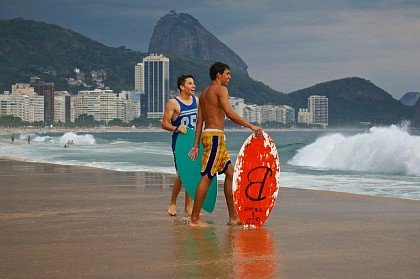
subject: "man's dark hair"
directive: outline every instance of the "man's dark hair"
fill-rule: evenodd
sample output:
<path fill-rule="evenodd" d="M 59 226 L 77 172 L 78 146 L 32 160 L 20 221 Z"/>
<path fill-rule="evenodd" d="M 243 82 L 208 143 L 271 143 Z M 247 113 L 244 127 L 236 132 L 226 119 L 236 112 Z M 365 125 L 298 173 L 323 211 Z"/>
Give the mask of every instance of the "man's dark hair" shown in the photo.
<path fill-rule="evenodd" d="M 180 89 L 181 86 L 185 86 L 186 79 L 188 78 L 192 78 L 194 81 L 194 77 L 191 75 L 182 75 L 178 77 L 177 84 L 178 89 L 181 91 L 181 87 Z"/>
<path fill-rule="evenodd" d="M 223 74 L 226 69 L 229 70 L 230 70 L 230 67 L 228 65 L 221 62 L 215 62 L 210 68 L 209 74 L 212 81 L 213 81 L 216 79 L 217 73 Z"/>

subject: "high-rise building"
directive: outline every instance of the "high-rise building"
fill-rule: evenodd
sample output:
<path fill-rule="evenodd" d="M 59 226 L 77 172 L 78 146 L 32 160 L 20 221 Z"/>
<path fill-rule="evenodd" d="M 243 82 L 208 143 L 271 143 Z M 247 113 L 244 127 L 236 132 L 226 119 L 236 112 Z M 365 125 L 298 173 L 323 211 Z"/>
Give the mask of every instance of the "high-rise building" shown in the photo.
<path fill-rule="evenodd" d="M 141 114 L 149 118 L 159 119 L 163 117 L 164 108 L 169 98 L 169 59 L 162 55 L 153 54 L 143 59 L 144 81 L 144 95 L 141 96 Z"/>
<path fill-rule="evenodd" d="M 46 83 L 42 81 L 39 80 L 39 78 L 31 78 L 30 82 L 30 86 L 33 87 L 35 92 L 39 95 L 44 96 L 44 123 L 48 125 L 52 124 L 54 121 L 54 83 Z"/>
<path fill-rule="evenodd" d="M 135 83 L 134 87 L 135 91 L 144 92 L 144 64 L 141 62 L 140 62 L 135 65 Z"/>
<path fill-rule="evenodd" d="M 306 108 L 300 108 L 298 112 L 298 123 L 310 125 L 311 124 L 313 124 L 313 114 Z"/>
<path fill-rule="evenodd" d="M 6 92 L 0 95 L 0 116 L 6 116 L 8 115 L 21 118 L 24 122 L 35 122 L 44 121 L 44 97 L 39 95 L 35 93 L 34 88 L 27 84 L 20 83 L 12 85 L 12 93 Z"/>
<path fill-rule="evenodd" d="M 324 96 L 313 95 L 308 98 L 308 108 L 311 113 L 312 113 L 313 117 L 313 124 L 320 125 L 324 127 L 325 129 L 328 125 L 328 97 Z"/>
<path fill-rule="evenodd" d="M 73 111 L 71 99 L 71 95 L 66 91 L 56 91 L 55 94 L 54 116 L 54 121 L 57 122 L 67 123 L 74 122 L 74 116 L 72 113 Z"/>
<path fill-rule="evenodd" d="M 244 117 L 244 110 L 245 106 L 246 106 L 243 98 L 231 97 L 229 97 L 229 100 L 230 104 L 235 112 L 241 117 Z"/>
<path fill-rule="evenodd" d="M 92 115 L 95 121 L 103 121 L 106 123 L 114 119 L 118 118 L 117 95 L 111 90 L 107 90 L 95 89 L 93 90 L 89 90 L 79 91 L 75 103 L 77 107 L 77 114 L 75 118 L 83 114 Z"/>

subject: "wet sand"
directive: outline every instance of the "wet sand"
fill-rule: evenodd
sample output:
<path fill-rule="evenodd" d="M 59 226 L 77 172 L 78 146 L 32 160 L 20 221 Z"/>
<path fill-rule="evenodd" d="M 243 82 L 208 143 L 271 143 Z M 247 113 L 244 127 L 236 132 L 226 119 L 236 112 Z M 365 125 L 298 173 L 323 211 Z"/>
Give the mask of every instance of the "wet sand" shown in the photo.
<path fill-rule="evenodd" d="M 173 179 L 173 175 L 154 173 L 117 172 L 98 169 L 20 162 L 0 159 L 0 278 L 420 278 L 420 201 L 372 197 L 339 193 L 281 188 L 278 203 L 262 229 L 252 230 L 226 226 L 227 212 L 221 188 L 215 212 L 202 217 L 214 226 L 205 229 L 189 228 L 186 224 L 188 218 L 181 214 L 170 218 L 166 212 Z M 178 199 L 178 213 L 182 212 L 183 194 Z"/>

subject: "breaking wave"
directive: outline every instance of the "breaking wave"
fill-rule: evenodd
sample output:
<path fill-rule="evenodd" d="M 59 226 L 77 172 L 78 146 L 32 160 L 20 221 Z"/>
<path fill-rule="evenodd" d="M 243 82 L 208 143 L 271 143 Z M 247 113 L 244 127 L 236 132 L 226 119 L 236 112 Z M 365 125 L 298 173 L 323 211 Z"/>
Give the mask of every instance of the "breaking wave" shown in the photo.
<path fill-rule="evenodd" d="M 378 173 L 401 174 L 420 176 L 420 136 L 409 135 L 407 127 L 393 125 L 388 127 L 372 127 L 368 132 L 350 136 L 345 136 L 339 133 L 336 133 L 318 138 L 315 142 L 298 150 L 297 154 L 288 162 L 293 165 L 311 167 L 315 168 Z"/>

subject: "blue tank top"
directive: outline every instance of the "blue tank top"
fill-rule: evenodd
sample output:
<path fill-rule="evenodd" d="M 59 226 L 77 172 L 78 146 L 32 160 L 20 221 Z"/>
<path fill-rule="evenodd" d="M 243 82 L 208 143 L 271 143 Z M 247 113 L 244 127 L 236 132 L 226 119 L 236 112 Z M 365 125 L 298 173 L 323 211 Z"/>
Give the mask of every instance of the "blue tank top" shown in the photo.
<path fill-rule="evenodd" d="M 197 97 L 193 96 L 193 100 L 190 106 L 183 103 L 177 98 L 175 96 L 175 100 L 179 103 L 181 110 L 180 108 L 180 113 L 177 118 L 173 121 L 171 119 L 171 123 L 174 127 L 175 126 L 183 125 L 193 129 L 195 129 L 196 124 L 197 120 L 197 103 L 196 98 Z M 172 150 L 175 151 L 175 148 L 176 140 L 178 136 L 178 132 L 174 132 L 172 136 Z"/>

